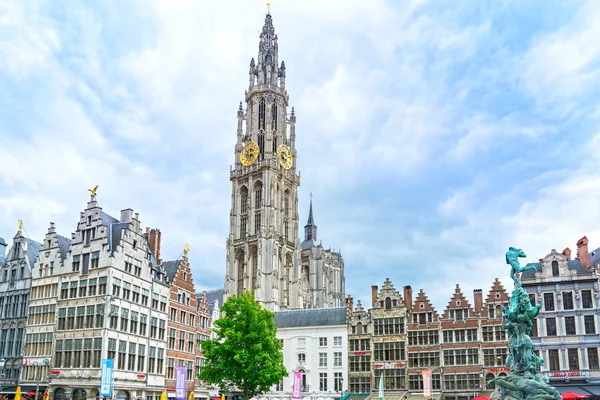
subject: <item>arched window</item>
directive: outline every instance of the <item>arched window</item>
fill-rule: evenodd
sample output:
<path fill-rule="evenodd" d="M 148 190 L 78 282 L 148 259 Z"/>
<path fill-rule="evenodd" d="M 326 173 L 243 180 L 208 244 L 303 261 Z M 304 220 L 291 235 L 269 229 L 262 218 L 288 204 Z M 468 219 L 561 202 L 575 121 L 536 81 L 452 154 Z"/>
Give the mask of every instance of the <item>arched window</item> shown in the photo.
<path fill-rule="evenodd" d="M 357 323 L 356 328 L 356 334 L 363 334 L 363 327 L 362 323 L 358 322 L 360 323 Z"/>
<path fill-rule="evenodd" d="M 258 182 L 255 184 L 254 193 L 254 207 L 257 209 L 261 207 L 262 207 L 262 196 L 263 188 L 262 183 Z"/>
<path fill-rule="evenodd" d="M 240 191 L 240 210 L 241 214 L 245 214 L 247 212 L 248 198 L 248 188 L 245 186 L 243 186 Z"/>
<path fill-rule="evenodd" d="M 261 211 L 256 211 L 255 213 L 254 230 L 256 235 L 258 235 L 260 232 L 261 225 L 262 219 L 262 215 Z"/>
<path fill-rule="evenodd" d="M 265 129 L 265 101 L 264 99 L 260 101 L 259 106 L 259 129 Z"/>
<path fill-rule="evenodd" d="M 240 219 L 240 235 L 239 235 L 242 239 L 246 237 L 247 229 L 247 217 L 246 215 L 242 215 Z"/>
<path fill-rule="evenodd" d="M 64 388 L 59 387 L 54 390 L 54 397 L 53 395 L 54 400 L 61 400 L 66 399 L 66 392 Z"/>
<path fill-rule="evenodd" d="M 244 265 L 245 253 L 241 250 L 237 255 L 237 286 L 238 284 L 237 293 L 239 295 L 241 295 L 243 291 L 244 287 Z"/>
<path fill-rule="evenodd" d="M 275 131 L 277 130 L 277 105 L 275 101 L 274 101 L 271 108 L 272 120 L 272 130 Z"/>
<path fill-rule="evenodd" d="M 258 265 L 258 259 L 257 250 L 255 249 L 252 255 L 252 280 L 253 288 L 255 291 L 258 287 L 257 277 Z"/>
<path fill-rule="evenodd" d="M 81 389 L 75 389 L 72 394 L 72 400 L 84 400 L 87 396 L 87 394 L 85 390 Z"/>
<path fill-rule="evenodd" d="M 284 193 L 284 214 L 287 216 L 289 214 L 290 202 L 290 194 L 289 190 L 286 190 Z"/>
<path fill-rule="evenodd" d="M 556 261 L 552 261 L 552 276 L 554 277 L 559 276 L 559 269 L 558 262 L 555 260 Z"/>
<path fill-rule="evenodd" d="M 119 391 L 117 394 L 116 399 L 119 400 L 130 400 L 130 396 L 129 392 L 125 391 Z"/>
<path fill-rule="evenodd" d="M 491 381 L 495 378 L 494 374 L 490 373 L 488 373 L 485 378 L 484 386 L 485 385 L 487 385 L 487 390 L 491 390 L 495 389 L 495 383 L 488 383 Z"/>
<path fill-rule="evenodd" d="M 392 302 L 390 297 L 386 297 L 385 302 L 385 309 L 387 310 L 391 310 L 392 306 Z"/>
<path fill-rule="evenodd" d="M 272 152 L 275 153 L 277 152 L 277 148 L 278 144 L 277 137 L 275 134 L 273 137 L 273 143 Z"/>

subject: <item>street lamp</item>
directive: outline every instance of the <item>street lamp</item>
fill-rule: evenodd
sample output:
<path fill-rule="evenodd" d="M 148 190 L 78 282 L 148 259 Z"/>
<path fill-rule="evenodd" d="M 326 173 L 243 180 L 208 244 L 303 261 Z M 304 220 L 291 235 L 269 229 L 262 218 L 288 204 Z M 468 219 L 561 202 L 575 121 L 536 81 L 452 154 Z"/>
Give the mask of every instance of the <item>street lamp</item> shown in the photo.
<path fill-rule="evenodd" d="M 342 377 L 341 376 L 339 380 L 340 384 L 340 391 L 341 393 L 340 400 L 342 396 L 343 398 L 343 384 L 344 378 Z"/>

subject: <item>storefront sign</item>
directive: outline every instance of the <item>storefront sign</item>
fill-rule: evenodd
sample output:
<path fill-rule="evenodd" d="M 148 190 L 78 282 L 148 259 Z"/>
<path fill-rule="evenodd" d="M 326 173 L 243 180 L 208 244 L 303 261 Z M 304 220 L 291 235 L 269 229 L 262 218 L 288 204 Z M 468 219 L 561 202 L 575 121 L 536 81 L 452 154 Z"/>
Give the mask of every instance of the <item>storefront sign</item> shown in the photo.
<path fill-rule="evenodd" d="M 567 371 L 565 372 L 548 372 L 545 374 L 549 377 L 557 378 L 576 377 L 588 377 L 589 373 L 586 371 Z"/>
<path fill-rule="evenodd" d="M 490 368 L 491 373 L 492 372 L 496 372 L 509 371 L 509 368 L 505 367 L 492 367 L 494 368 Z"/>

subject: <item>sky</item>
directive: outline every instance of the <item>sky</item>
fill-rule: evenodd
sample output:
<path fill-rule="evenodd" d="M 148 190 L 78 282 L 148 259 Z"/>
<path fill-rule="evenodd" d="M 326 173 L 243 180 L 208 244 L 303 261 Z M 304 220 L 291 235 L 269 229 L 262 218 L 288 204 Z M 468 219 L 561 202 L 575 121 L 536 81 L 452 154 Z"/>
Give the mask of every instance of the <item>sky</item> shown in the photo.
<path fill-rule="evenodd" d="M 469 299 L 477 287 L 487 293 L 496 277 L 512 289 L 504 254 L 510 245 L 523 248 L 532 263 L 555 249 L 576 248 L 576 241 L 586 234 L 592 250 L 600 246 L 600 33 L 600 3 L 593 1 L 497 1 L 271 0 L 271 12 L 287 74 L 286 86 L 297 116 L 297 164 L 300 171 L 300 226 L 306 223 L 310 191 L 314 194 L 314 215 L 324 247 L 341 251 L 345 261 L 346 292 L 369 308 L 371 287 L 390 278 L 397 288 L 424 289 L 438 310 L 445 308 L 458 282 Z M 41 241 L 52 220 L 60 234 L 69 237 L 89 199 L 88 189 L 99 184 L 97 200 L 105 212 L 118 217 L 121 209 L 131 208 L 140 213 L 141 225 L 162 230 L 162 259 L 176 259 L 187 242 L 194 280 L 199 290 L 223 287 L 231 191 L 229 172 L 236 140 L 237 109 L 247 87 L 249 59 L 256 56 L 267 5 L 261 1 L 141 0 L 137 1 L 65 2 L 7 0 L 0 3 L 0 235 L 10 242 L 22 218 L 29 238 Z"/>

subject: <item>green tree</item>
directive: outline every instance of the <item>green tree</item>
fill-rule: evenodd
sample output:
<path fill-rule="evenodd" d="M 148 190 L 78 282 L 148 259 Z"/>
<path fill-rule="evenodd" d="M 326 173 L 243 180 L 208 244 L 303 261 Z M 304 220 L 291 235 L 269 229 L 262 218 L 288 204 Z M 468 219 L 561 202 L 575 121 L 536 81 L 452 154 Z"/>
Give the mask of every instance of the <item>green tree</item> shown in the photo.
<path fill-rule="evenodd" d="M 207 340 L 202 343 L 202 351 L 206 361 L 198 376 L 200 380 L 218 386 L 223 392 L 241 391 L 245 400 L 269 391 L 272 386 L 280 382 L 282 378 L 288 374 L 283 364 L 282 345 L 276 337 L 277 329 L 273 319 L 275 314 L 254 301 L 254 292 L 247 292 L 239 296 L 233 296 L 228 298 L 221 307 L 222 317 L 213 323 L 213 328 L 216 333 L 216 338 Z"/>

